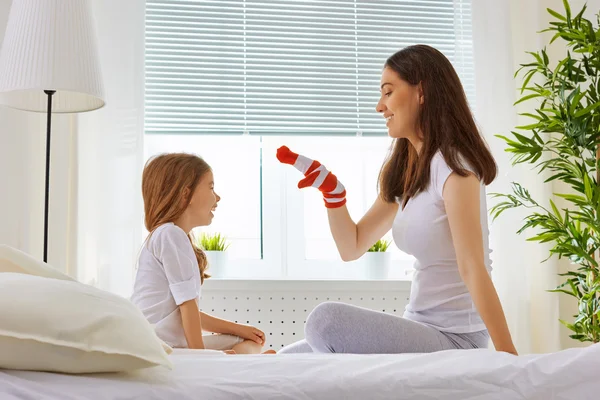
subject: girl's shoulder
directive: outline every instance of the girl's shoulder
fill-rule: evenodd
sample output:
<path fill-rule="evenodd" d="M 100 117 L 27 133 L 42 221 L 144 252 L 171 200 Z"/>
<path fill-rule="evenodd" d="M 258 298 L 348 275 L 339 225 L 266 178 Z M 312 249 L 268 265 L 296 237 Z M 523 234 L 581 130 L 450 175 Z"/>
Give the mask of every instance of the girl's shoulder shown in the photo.
<path fill-rule="evenodd" d="M 162 243 L 167 242 L 180 242 L 188 243 L 189 241 L 186 233 L 179 227 L 173 223 L 169 222 L 159 226 L 149 235 L 148 243 L 147 243 L 149 247 Z"/>

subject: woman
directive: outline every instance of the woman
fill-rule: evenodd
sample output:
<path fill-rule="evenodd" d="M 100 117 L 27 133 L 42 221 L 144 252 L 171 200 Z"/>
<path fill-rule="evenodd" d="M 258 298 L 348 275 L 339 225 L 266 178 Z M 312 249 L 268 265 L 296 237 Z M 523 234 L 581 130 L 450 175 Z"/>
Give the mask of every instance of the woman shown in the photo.
<path fill-rule="evenodd" d="M 380 194 L 370 209 L 356 225 L 347 211 L 344 185 L 320 163 L 294 153 L 286 147 L 279 148 L 277 156 L 281 162 L 293 165 L 305 175 L 298 187 L 314 186 L 323 193 L 331 231 L 342 259 L 346 261 L 358 259 L 379 239 L 391 229 L 397 247 L 416 258 L 410 299 L 402 318 L 341 303 L 327 302 L 316 307 L 306 321 L 306 339 L 282 349 L 280 353 L 303 352 L 387 353 L 431 352 L 452 349 L 486 348 L 491 337 L 496 350 L 516 354 L 499 299 L 490 277 L 491 265 L 488 232 L 485 186 L 492 182 L 497 172 L 496 164 L 476 126 L 459 79 L 451 64 L 443 54 L 430 46 L 416 45 L 397 52 L 386 61 L 381 80 L 381 96 L 376 109 L 385 118 L 389 136 L 394 138 L 393 150 L 383 165 L 379 177 Z"/>

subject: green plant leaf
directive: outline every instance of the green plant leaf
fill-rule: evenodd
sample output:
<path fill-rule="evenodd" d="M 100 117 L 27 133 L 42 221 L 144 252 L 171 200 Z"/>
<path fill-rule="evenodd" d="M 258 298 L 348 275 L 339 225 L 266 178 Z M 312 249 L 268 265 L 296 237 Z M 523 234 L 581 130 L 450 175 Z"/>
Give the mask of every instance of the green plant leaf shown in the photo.
<path fill-rule="evenodd" d="M 596 40 L 596 34 L 593 26 L 591 22 L 592 21 L 590 21 L 586 19 L 585 22 L 587 26 L 588 34 L 588 40 L 591 42 L 595 42 Z M 580 14 L 583 14 L 586 8 L 586 6 L 585 4 Z M 589 52 L 593 52 L 593 48 L 592 46 L 592 51 Z"/>
<path fill-rule="evenodd" d="M 589 113 L 599 107 L 600 107 L 600 102 L 596 102 L 596 103 L 590 105 L 585 108 L 580 110 L 576 113 L 574 115 L 575 118 L 578 118 L 584 116 L 584 115 Z"/>
<path fill-rule="evenodd" d="M 391 241 L 383 240 L 385 239 L 380 239 L 372 246 L 366 251 L 369 252 L 386 252 L 389 247 L 391 243 Z"/>
<path fill-rule="evenodd" d="M 525 76 L 521 89 L 521 94 L 523 94 L 523 93 L 527 87 L 527 86 L 529 82 L 536 73 L 538 71 L 534 69 L 534 70 L 529 71 Z"/>
<path fill-rule="evenodd" d="M 551 199 L 549 200 L 552 208 L 555 215 L 561 223 L 563 222 L 562 217 L 562 215 L 556 206 L 553 200 Z"/>
<path fill-rule="evenodd" d="M 566 21 L 567 20 L 564 16 L 553 10 L 549 8 L 547 8 L 547 11 L 553 16 L 558 19 L 562 21 Z"/>
<path fill-rule="evenodd" d="M 566 21 L 569 27 L 571 27 L 571 11 L 570 6 L 568 0 L 563 0 L 563 4 L 565 9 L 566 15 Z"/>
<path fill-rule="evenodd" d="M 552 38 L 549 43 L 551 44 L 557 39 L 561 37 L 560 33 L 556 33 Z"/>
<path fill-rule="evenodd" d="M 576 90 L 568 97 L 573 97 L 571 101 L 571 104 L 569 108 L 569 113 L 572 114 L 576 111 L 575 110 L 579 104 L 581 99 L 585 96 L 585 92 L 580 92 L 579 88 L 574 89 Z"/>
<path fill-rule="evenodd" d="M 197 245 L 205 251 L 225 251 L 229 248 L 229 244 L 227 243 L 226 238 L 219 233 L 212 234 L 202 233 L 197 240 Z"/>
<path fill-rule="evenodd" d="M 520 89 L 521 96 L 514 105 L 536 98 L 541 99 L 531 104 L 531 111 L 520 114 L 531 119 L 508 135 L 496 135 L 503 143 L 506 152 L 510 153 L 512 164 L 531 163 L 547 183 L 564 185 L 559 192 L 543 202 L 547 207 L 541 206 L 526 188 L 517 183 L 512 183 L 512 190 L 506 194 L 496 193 L 491 195 L 499 201 L 489 209 L 494 221 L 508 210 L 520 208 L 525 212 L 522 225 L 516 228 L 518 234 L 531 231 L 526 240 L 548 244 L 548 257 L 570 260 L 572 268 L 562 275 L 562 283 L 552 291 L 575 297 L 578 302 L 578 311 L 571 321 L 561 321 L 572 333 L 571 338 L 583 341 L 600 342 L 600 270 L 596 255 L 600 249 L 600 188 L 597 176 L 600 166 L 596 156 L 600 141 L 600 28 L 584 18 L 585 5 L 574 18 L 567 0 L 563 3 L 565 11 L 564 15 L 552 9 L 547 10 L 553 19 L 542 32 L 552 32 L 551 43 L 559 38 L 567 56 L 549 57 L 560 53 L 548 54 L 544 46 L 539 52 L 529 52 L 530 62 L 522 65 L 514 75 L 523 77 Z M 567 205 L 555 202 L 556 197 L 564 200 Z M 596 17 L 600 25 L 600 13 Z"/>
<path fill-rule="evenodd" d="M 532 94 L 525 96 L 522 97 L 513 104 L 514 105 L 516 105 L 528 100 L 539 97 L 541 97 L 541 95 L 536 93 L 537 94 Z"/>
<path fill-rule="evenodd" d="M 528 125 L 518 126 L 517 125 L 516 129 L 525 130 L 530 130 L 538 128 L 542 126 L 541 123 L 538 122 L 538 123 Z"/>

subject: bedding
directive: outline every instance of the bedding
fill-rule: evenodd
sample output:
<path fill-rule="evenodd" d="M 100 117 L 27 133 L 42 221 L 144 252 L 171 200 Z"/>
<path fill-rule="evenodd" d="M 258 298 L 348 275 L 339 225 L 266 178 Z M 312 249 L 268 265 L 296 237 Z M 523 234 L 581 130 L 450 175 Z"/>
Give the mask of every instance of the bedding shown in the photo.
<path fill-rule="evenodd" d="M 128 299 L 73 281 L 47 278 L 26 274 L 6 272 L 0 275 L 0 368 L 23 370 L 48 371 L 74 373 L 109 372 L 121 372 L 160 365 L 171 366 L 168 356 L 169 350 L 156 335 L 152 327 L 137 308 Z"/>
<path fill-rule="evenodd" d="M 590 400 L 599 398 L 600 382 L 597 372 L 600 368 L 600 344 L 581 349 L 571 349 L 551 354 L 516 356 L 489 350 L 454 350 L 428 354 L 392 355 L 311 354 L 267 355 L 225 355 L 216 351 L 176 350 L 170 357 L 175 369 L 160 367 L 119 374 L 67 375 L 26 371 L 0 370 L 0 399 L 7 399 L 89 400 L 136 399 L 152 400 L 223 399 L 370 399 L 502 400 L 521 399 L 536 400 L 565 399 Z"/>
<path fill-rule="evenodd" d="M 0 244 L 0 272 L 29 274 L 49 278 L 74 281 L 74 279 L 49 265 L 48 264 L 38 260 L 27 254 L 17 249 L 11 247 L 5 244 Z"/>

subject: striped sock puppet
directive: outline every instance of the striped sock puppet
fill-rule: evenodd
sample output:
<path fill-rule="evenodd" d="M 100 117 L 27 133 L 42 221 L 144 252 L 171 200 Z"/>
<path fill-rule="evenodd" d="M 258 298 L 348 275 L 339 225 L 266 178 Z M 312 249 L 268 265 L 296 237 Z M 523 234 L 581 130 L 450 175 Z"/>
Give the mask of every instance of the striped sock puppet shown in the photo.
<path fill-rule="evenodd" d="M 302 188 L 311 186 L 316 188 L 323 193 L 326 208 L 336 208 L 341 207 L 346 204 L 346 192 L 345 188 L 335 175 L 326 169 L 324 165 L 320 164 L 319 162 L 293 152 L 287 146 L 282 146 L 277 151 L 277 158 L 282 163 L 292 165 L 306 177 L 298 183 L 298 187 Z"/>

